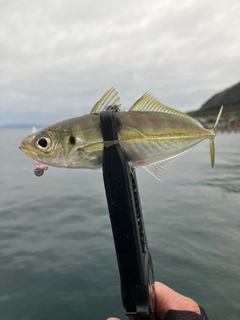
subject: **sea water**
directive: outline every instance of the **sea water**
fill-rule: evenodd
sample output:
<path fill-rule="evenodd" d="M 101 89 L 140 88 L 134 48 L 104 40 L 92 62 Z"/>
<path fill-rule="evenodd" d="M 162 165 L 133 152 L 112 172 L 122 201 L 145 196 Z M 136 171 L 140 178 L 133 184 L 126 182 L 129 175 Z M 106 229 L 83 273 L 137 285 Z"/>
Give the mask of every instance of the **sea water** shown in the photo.
<path fill-rule="evenodd" d="M 20 142 L 32 130 L 0 130 L 0 253 L 0 320 L 54 320 L 105 319 L 111 316 L 125 318 L 121 300 L 118 270 L 104 188 L 102 174 L 90 170 L 57 168 L 49 167 L 42 177 L 36 177 L 33 173 L 34 167 L 32 161 L 18 149 Z M 176 160 L 166 171 L 163 184 L 143 170 L 136 170 L 148 243 L 153 260 L 155 279 L 164 283 L 180 293 L 189 296 L 203 306 L 211 320 L 227 319 L 232 320 L 240 320 L 240 134 L 219 134 L 216 139 L 216 166 L 211 169 L 208 141 L 202 142 L 185 155 Z"/>

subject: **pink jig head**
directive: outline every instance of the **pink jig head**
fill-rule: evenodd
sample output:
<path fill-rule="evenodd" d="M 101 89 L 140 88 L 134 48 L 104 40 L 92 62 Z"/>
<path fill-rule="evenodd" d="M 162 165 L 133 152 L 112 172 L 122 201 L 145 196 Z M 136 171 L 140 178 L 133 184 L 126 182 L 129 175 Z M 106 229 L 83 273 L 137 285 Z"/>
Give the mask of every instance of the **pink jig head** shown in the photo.
<path fill-rule="evenodd" d="M 45 170 L 46 170 L 49 168 L 42 163 L 36 160 L 33 160 L 34 165 L 35 167 L 34 174 L 39 177 L 43 175 Z M 34 127 L 32 129 L 33 134 L 34 133 L 38 130 Z"/>

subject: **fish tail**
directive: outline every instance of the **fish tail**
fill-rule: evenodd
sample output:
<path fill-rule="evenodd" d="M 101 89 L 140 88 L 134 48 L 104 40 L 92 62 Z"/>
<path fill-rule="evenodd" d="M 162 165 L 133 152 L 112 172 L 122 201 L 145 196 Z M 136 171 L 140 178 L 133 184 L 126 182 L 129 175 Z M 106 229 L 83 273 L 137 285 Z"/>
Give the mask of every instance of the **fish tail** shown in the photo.
<path fill-rule="evenodd" d="M 211 163 L 212 167 L 214 167 L 215 157 L 215 147 L 214 140 L 216 132 L 216 129 L 222 113 L 223 107 L 223 106 L 221 107 L 219 112 L 214 126 L 212 130 L 214 134 L 214 137 L 210 139 L 210 153 Z"/>
<path fill-rule="evenodd" d="M 222 113 L 223 107 L 222 105 L 221 107 L 217 117 L 215 124 L 212 130 L 213 130 L 214 133 L 216 133 L 216 128 L 220 119 Z"/>
<path fill-rule="evenodd" d="M 214 138 L 210 140 L 210 153 L 211 163 L 212 167 L 214 167 L 215 157 L 215 149 Z"/>

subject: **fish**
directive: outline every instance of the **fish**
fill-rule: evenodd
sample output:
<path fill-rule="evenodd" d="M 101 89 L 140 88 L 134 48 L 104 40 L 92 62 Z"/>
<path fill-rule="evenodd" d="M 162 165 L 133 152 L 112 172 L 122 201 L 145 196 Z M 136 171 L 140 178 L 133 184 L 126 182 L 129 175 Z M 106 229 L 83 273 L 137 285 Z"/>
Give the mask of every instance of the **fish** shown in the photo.
<path fill-rule="evenodd" d="M 222 113 L 223 107 L 220 108 L 215 124 L 212 129 L 206 129 L 199 121 L 185 113 L 169 107 L 161 103 L 148 92 L 138 99 L 131 108 L 127 111 L 122 110 L 119 96 L 115 89 L 111 88 L 95 104 L 90 113 L 77 117 L 62 121 L 39 130 L 28 136 L 23 140 L 20 146 L 20 150 L 35 160 L 47 165 L 51 166 L 67 168 L 86 168 L 101 171 L 102 165 L 103 151 L 104 147 L 110 147 L 114 144 L 119 143 L 126 158 L 130 166 L 135 167 L 143 168 L 156 178 L 162 181 L 164 172 L 167 166 L 174 160 L 185 153 L 194 146 L 203 140 L 209 139 L 210 143 L 210 155 L 212 168 L 214 166 L 215 158 L 215 154 L 214 139 L 216 135 L 216 128 Z M 118 135 L 118 140 L 112 141 L 103 141 L 100 122 L 100 112 L 108 109 L 114 107 L 119 110 L 116 113 L 116 119 Z"/>

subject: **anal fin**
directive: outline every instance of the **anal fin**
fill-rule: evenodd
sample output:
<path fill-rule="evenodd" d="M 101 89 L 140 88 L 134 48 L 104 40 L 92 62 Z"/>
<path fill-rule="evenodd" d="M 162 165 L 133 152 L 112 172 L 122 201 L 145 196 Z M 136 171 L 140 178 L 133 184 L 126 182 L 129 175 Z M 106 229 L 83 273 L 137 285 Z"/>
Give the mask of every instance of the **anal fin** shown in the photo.
<path fill-rule="evenodd" d="M 186 153 L 189 150 L 186 150 L 178 154 L 164 160 L 159 161 L 142 167 L 157 179 L 162 182 L 163 182 L 163 177 L 167 167 L 171 163 L 177 158 L 182 155 Z"/>

